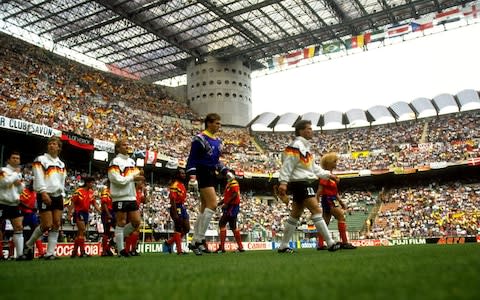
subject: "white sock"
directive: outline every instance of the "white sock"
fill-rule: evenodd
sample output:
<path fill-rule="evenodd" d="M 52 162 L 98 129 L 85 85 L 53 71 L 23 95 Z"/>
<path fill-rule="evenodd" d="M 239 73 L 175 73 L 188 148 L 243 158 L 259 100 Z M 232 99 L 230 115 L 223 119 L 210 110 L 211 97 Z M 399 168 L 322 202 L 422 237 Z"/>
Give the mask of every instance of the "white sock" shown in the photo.
<path fill-rule="evenodd" d="M 19 231 L 21 232 L 14 232 L 13 236 L 13 240 L 15 247 L 16 253 L 16 257 L 23 255 L 24 241 L 23 231 Z"/>
<path fill-rule="evenodd" d="M 116 245 L 118 253 L 124 249 L 124 227 L 121 227 L 117 225 L 115 229 L 115 236 L 114 238 Z"/>
<path fill-rule="evenodd" d="M 198 235 L 200 240 L 198 241 L 200 242 L 205 239 L 205 234 L 207 230 L 209 225 L 212 218 L 215 213 L 216 212 L 211 209 L 207 208 L 206 207 L 203 214 L 202 223 L 199 225 L 201 225 L 199 235 Z"/>
<path fill-rule="evenodd" d="M 329 247 L 336 243 L 335 242 L 331 237 L 329 233 L 328 227 L 325 222 L 321 214 L 314 214 L 316 215 L 312 215 L 311 219 L 313 222 L 318 232 L 320 232 L 323 238 L 326 242 L 328 246 Z"/>
<path fill-rule="evenodd" d="M 55 255 L 55 249 L 58 241 L 59 231 L 57 230 L 50 230 L 48 234 L 48 242 L 46 256 Z"/>
<path fill-rule="evenodd" d="M 123 231 L 124 235 L 124 237 L 128 237 L 134 230 L 134 228 L 132 224 L 131 223 L 127 223 L 129 224 L 126 224 Z"/>
<path fill-rule="evenodd" d="M 34 245 L 35 241 L 39 239 L 42 235 L 43 233 L 41 230 L 40 226 L 37 226 L 33 231 L 31 236 L 27 242 L 26 243 L 27 248 L 32 248 Z"/>
<path fill-rule="evenodd" d="M 297 226 L 298 220 L 290 216 L 285 222 L 284 229 L 284 231 L 280 246 L 279 248 L 282 249 L 289 247 L 289 242 Z"/>
<path fill-rule="evenodd" d="M 198 238 L 200 234 L 200 228 L 202 223 L 203 217 L 203 213 L 198 212 L 197 218 L 194 225 L 194 229 L 193 242 L 200 242 L 201 240 L 201 239 L 199 240 Z"/>

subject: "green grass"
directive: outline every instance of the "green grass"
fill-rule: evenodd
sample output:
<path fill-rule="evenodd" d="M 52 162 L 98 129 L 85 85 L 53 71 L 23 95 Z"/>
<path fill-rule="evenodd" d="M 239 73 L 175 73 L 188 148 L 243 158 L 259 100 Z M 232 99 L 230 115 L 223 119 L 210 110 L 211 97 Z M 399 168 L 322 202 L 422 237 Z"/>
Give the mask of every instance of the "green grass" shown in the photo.
<path fill-rule="evenodd" d="M 125 259 L 114 257 L 108 258 L 96 257 L 80 259 L 63 258 L 56 261 L 35 260 L 30 262 L 0 262 L 0 287 L 2 299 L 66 299 L 131 299 L 140 300 L 157 299 L 362 299 L 368 300 L 421 299 L 478 299 L 480 292 L 480 244 L 475 244 L 451 245 L 414 245 L 390 247 L 367 247 L 354 250 L 344 250 L 333 253 L 311 249 L 302 249 L 294 254 L 279 254 L 273 251 L 254 251 L 242 253 L 211 254 L 197 257 L 192 254 L 185 256 L 162 254 L 144 254 L 139 257 Z"/>

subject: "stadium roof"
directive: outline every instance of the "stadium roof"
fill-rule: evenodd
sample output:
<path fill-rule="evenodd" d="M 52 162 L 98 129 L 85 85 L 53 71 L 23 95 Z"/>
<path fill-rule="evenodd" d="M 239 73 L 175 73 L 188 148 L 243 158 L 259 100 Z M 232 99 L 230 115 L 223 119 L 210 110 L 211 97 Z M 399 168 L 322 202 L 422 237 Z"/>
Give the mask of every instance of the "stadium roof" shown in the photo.
<path fill-rule="evenodd" d="M 253 131 L 293 131 L 293 127 L 296 122 L 301 119 L 310 120 L 315 129 L 329 130 L 368 126 L 429 117 L 456 112 L 480 109 L 480 97 L 478 92 L 472 89 L 468 89 L 460 92 L 455 96 L 448 94 L 440 94 L 432 99 L 422 98 L 418 98 L 414 100 L 409 104 L 405 102 L 397 102 L 388 107 L 380 105 L 374 106 L 365 111 L 358 109 L 352 109 L 344 113 L 337 111 L 330 111 L 324 114 L 310 112 L 301 116 L 293 113 L 288 113 L 281 116 L 278 116 L 270 112 L 264 113 L 255 118 L 249 125 Z"/>
<path fill-rule="evenodd" d="M 342 42 L 341 38 L 358 34 L 390 24 L 394 24 L 471 1 L 417 0 L 256 0 L 179 0 L 172 1 L 158 0 L 80 0 L 76 1 L 58 0 L 14 0 L 0 2 L 0 15 L 3 22 L 16 26 L 50 40 L 56 45 L 71 49 L 100 61 L 113 69 L 118 69 L 148 81 L 153 82 L 185 74 L 187 63 L 193 60 L 200 61 L 211 55 L 221 59 L 242 58 L 255 70 L 266 67 L 266 58 L 310 45 L 320 45 L 325 42 L 334 40 Z"/>

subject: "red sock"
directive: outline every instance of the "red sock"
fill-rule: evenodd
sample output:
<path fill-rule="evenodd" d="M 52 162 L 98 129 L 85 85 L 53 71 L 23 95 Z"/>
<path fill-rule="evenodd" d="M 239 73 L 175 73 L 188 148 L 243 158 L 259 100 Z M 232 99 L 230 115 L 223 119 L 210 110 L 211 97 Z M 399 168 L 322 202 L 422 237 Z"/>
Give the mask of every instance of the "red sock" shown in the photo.
<path fill-rule="evenodd" d="M 81 254 L 85 253 L 85 238 L 83 237 L 81 238 L 79 238 L 79 244 L 80 252 Z"/>
<path fill-rule="evenodd" d="M 72 251 L 72 255 L 76 255 L 78 254 L 78 250 L 80 242 L 79 243 L 79 238 L 77 238 L 79 237 L 75 238 L 74 242 L 74 246 Z"/>
<path fill-rule="evenodd" d="M 225 250 L 225 245 L 226 237 L 227 233 L 226 228 L 222 228 L 220 231 L 220 244 L 219 249 L 224 250 Z"/>
<path fill-rule="evenodd" d="M 130 249 L 131 247 L 130 251 L 136 251 L 138 239 L 139 237 L 139 232 L 135 231 L 134 233 L 133 231 L 131 235 L 130 236 L 131 242 Z"/>
<path fill-rule="evenodd" d="M 131 250 L 131 237 L 132 235 L 131 234 L 125 238 L 125 250 L 126 252 L 130 252 Z"/>
<path fill-rule="evenodd" d="M 324 246 L 324 240 L 322 234 L 318 232 L 317 235 L 317 247 L 319 248 L 323 248 Z"/>
<path fill-rule="evenodd" d="M 341 239 L 344 244 L 348 242 L 347 236 L 346 233 L 346 225 L 345 221 L 341 221 L 339 222 L 338 223 L 338 228 L 340 236 Z"/>
<path fill-rule="evenodd" d="M 180 232 L 174 232 L 173 237 L 172 237 L 175 241 L 176 246 L 178 255 L 179 254 L 182 253 L 182 244 L 181 246 L 182 237 Z"/>
<path fill-rule="evenodd" d="M 14 252 L 15 246 L 13 240 L 9 240 L 8 243 L 9 247 L 8 252 L 8 257 L 14 257 Z"/>
<path fill-rule="evenodd" d="M 167 240 L 166 243 L 170 245 L 172 245 L 175 241 L 175 236 L 174 234 L 170 237 L 171 238 Z"/>
<path fill-rule="evenodd" d="M 238 247 L 238 249 L 242 250 L 243 248 L 240 232 L 241 231 L 237 229 L 237 230 L 234 231 L 234 237 L 237 243 Z"/>
<path fill-rule="evenodd" d="M 39 239 L 35 241 L 35 245 L 38 250 L 38 254 L 39 256 L 43 256 L 45 253 L 43 248 L 43 244 L 41 240 Z"/>
<path fill-rule="evenodd" d="M 102 246 L 103 252 L 105 252 L 109 250 L 109 239 L 107 234 L 104 234 L 102 238 Z"/>

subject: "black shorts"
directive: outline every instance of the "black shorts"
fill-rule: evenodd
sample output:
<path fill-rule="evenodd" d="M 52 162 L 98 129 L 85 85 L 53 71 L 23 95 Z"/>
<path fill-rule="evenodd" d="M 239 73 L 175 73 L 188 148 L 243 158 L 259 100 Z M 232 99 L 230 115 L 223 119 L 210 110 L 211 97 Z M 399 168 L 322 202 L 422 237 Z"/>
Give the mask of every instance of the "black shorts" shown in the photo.
<path fill-rule="evenodd" d="M 293 197 L 293 201 L 298 202 L 302 202 L 305 200 L 316 196 L 316 192 L 318 188 L 318 180 L 313 180 L 311 181 L 306 181 L 292 182 L 288 183 L 288 188 L 292 193 Z"/>
<path fill-rule="evenodd" d="M 50 195 L 51 203 L 50 205 L 46 205 L 42 200 L 42 197 L 40 193 L 37 193 L 37 208 L 38 206 L 40 212 L 47 211 L 59 210 L 63 210 L 64 206 L 63 200 L 63 196 L 54 196 Z"/>
<path fill-rule="evenodd" d="M 138 210 L 138 206 L 136 202 L 136 200 L 130 200 L 128 201 L 116 201 L 112 203 L 114 213 L 115 212 L 127 212 L 136 211 Z"/>
<path fill-rule="evenodd" d="M 196 178 L 198 182 L 198 188 L 215 187 L 217 183 L 217 175 L 215 169 L 198 167 L 196 169 Z"/>
<path fill-rule="evenodd" d="M 13 219 L 17 218 L 22 216 L 21 210 L 20 210 L 19 206 L 12 206 L 1 204 L 0 205 L 0 220 Z"/>

